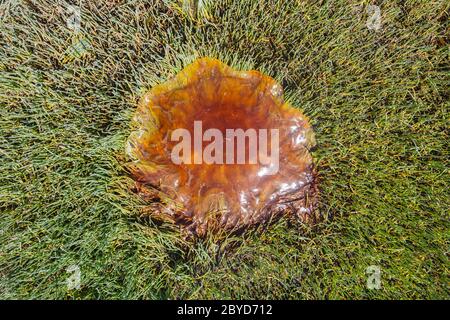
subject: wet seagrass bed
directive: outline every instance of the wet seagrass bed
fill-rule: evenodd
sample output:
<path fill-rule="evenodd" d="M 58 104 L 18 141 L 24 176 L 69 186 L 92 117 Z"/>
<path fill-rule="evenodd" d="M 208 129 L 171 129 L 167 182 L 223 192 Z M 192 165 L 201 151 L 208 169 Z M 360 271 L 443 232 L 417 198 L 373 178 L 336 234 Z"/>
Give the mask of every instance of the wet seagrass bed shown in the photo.
<path fill-rule="evenodd" d="M 353 6 L 347 1 L 244 1 L 218 0 L 196 9 L 183 6 L 180 1 L 82 1 L 80 27 L 76 32 L 65 2 L 53 0 L 0 1 L 0 298 L 106 298 L 152 299 L 197 298 L 362 298 L 448 298 L 449 195 L 448 188 L 448 80 L 448 1 L 378 1 L 382 23 L 373 28 L 373 14 L 363 2 Z M 151 218 L 148 199 L 136 193 L 136 182 L 124 166 L 130 159 L 123 149 L 135 127 L 130 126 L 142 96 L 174 77 L 201 56 L 216 58 L 236 71 L 255 70 L 274 79 L 284 89 L 283 100 L 306 117 L 315 134 L 317 147 L 309 152 L 317 169 L 320 192 L 317 204 L 322 220 L 312 225 L 297 218 L 256 226 L 241 235 L 208 233 L 194 240 L 184 238 L 178 224 Z M 377 290 L 367 285 L 371 270 L 381 269 L 381 283 Z M 68 286 L 68 279 L 79 274 L 79 286 Z"/>

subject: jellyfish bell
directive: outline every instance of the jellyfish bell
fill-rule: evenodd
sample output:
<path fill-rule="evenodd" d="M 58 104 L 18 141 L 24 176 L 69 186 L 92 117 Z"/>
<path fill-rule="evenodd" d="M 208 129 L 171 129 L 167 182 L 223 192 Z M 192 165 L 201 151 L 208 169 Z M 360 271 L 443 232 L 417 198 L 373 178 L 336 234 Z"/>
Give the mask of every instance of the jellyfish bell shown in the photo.
<path fill-rule="evenodd" d="M 186 231 L 199 236 L 212 232 L 240 230 L 284 216 L 296 217 L 302 221 L 312 221 L 317 201 L 317 188 L 313 162 L 309 149 L 315 144 L 313 131 L 306 117 L 298 110 L 283 101 L 282 87 L 271 78 L 257 71 L 236 71 L 218 60 L 209 58 L 201 58 L 193 62 L 172 79 L 153 88 L 142 97 L 133 121 L 134 129 L 127 142 L 127 153 L 131 159 L 129 170 L 137 186 L 136 190 L 149 204 L 149 214 L 155 217 L 161 217 L 179 225 Z"/>
<path fill-rule="evenodd" d="M 173 163 L 177 165 L 186 164 L 226 164 L 230 165 L 237 164 L 255 164 L 259 163 L 264 165 L 268 165 L 269 170 L 266 175 L 278 173 L 279 161 L 279 129 L 270 129 L 271 136 L 270 147 L 270 153 L 268 153 L 268 138 L 267 129 L 259 129 L 259 132 L 251 128 L 244 131 L 243 129 L 226 129 L 224 134 L 218 129 L 212 128 L 202 132 L 202 121 L 194 121 L 194 140 L 192 144 L 192 135 L 189 130 L 182 128 L 174 129 L 170 136 L 171 141 L 175 141 L 179 142 L 171 149 L 171 159 Z M 203 147 L 203 142 L 210 142 L 204 148 Z M 193 144 L 195 152 L 191 152 Z"/>

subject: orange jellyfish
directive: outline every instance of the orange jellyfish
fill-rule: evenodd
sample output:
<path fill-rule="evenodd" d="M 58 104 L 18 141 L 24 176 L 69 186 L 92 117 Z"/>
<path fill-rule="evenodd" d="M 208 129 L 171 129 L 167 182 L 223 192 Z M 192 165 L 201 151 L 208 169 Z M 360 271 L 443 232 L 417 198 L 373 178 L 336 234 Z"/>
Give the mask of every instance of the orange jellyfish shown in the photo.
<path fill-rule="evenodd" d="M 312 157 L 309 151 L 315 144 L 314 134 L 307 118 L 299 111 L 284 101 L 282 88 L 274 79 L 257 71 L 236 71 L 218 60 L 210 58 L 199 58 L 171 79 L 154 87 L 142 97 L 133 120 L 133 130 L 127 142 L 126 151 L 131 160 L 127 165 L 132 177 L 136 182 L 136 190 L 148 204 L 148 214 L 155 218 L 178 224 L 188 233 L 203 237 L 207 232 L 238 231 L 285 216 L 295 217 L 304 222 L 314 221 L 317 199 L 317 184 Z"/>

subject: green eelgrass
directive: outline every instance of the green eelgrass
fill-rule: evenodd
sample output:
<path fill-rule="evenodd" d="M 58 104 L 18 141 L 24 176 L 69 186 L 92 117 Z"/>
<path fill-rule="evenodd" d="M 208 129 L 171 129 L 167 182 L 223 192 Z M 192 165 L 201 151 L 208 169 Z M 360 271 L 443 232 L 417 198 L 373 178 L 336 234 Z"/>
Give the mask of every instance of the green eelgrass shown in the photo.
<path fill-rule="evenodd" d="M 450 7 L 447 1 L 379 1 L 382 26 L 377 30 L 366 27 L 372 13 L 366 10 L 368 1 L 240 1 L 160 1 L 81 1 L 81 30 L 68 29 L 68 2 L 49 0 L 3 0 L 0 9 L 0 298 L 262 298 L 449 298 L 448 277 L 449 219 L 448 165 L 449 81 L 448 12 Z M 178 229 L 169 224 L 158 224 L 140 215 L 144 204 L 130 190 L 134 184 L 123 169 L 125 141 L 130 131 L 130 121 L 140 95 L 154 85 L 166 80 L 198 56 L 213 56 L 238 69 L 260 69 L 283 84 L 286 98 L 312 119 L 318 144 L 314 153 L 320 177 L 322 223 L 313 228 L 282 220 L 263 231 L 257 230 L 219 242 L 209 238 L 189 244 L 181 238 Z M 366 269 L 373 264 L 381 268 L 381 289 L 368 289 Z M 78 265 L 81 275 L 80 289 L 68 288 L 69 266 Z"/>

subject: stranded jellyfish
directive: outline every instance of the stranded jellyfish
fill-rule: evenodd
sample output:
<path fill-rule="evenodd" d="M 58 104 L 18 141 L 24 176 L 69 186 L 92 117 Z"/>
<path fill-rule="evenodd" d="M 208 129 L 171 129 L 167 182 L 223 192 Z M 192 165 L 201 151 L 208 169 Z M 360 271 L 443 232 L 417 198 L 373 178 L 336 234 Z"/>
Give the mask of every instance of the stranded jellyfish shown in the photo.
<path fill-rule="evenodd" d="M 142 97 L 133 120 L 134 129 L 127 142 L 126 151 L 132 160 L 128 165 L 131 175 L 136 182 L 136 191 L 148 204 L 145 212 L 155 218 L 178 224 L 188 233 L 203 237 L 207 232 L 238 231 L 284 216 L 293 217 L 305 222 L 312 221 L 317 200 L 317 190 L 313 162 L 309 150 L 315 143 L 313 131 L 306 116 L 283 100 L 282 88 L 274 79 L 257 71 L 237 71 L 214 58 L 202 58 L 195 61 L 168 81 L 154 87 Z"/>

